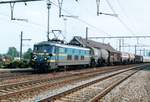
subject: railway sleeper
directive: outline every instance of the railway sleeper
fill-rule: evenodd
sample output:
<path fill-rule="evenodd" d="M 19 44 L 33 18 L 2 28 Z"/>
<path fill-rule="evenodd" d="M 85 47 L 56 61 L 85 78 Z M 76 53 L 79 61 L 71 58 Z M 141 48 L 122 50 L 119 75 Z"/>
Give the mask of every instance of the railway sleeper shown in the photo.
<path fill-rule="evenodd" d="M 0 90 L 0 95 L 4 95 L 4 94 L 8 93 L 8 91 L 4 90 Z"/>

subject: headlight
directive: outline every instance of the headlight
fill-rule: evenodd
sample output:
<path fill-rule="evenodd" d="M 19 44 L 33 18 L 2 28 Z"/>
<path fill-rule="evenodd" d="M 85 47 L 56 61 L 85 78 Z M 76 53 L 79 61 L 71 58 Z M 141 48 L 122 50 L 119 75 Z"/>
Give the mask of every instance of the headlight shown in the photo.
<path fill-rule="evenodd" d="M 36 60 L 37 58 L 36 54 L 35 56 L 34 54 L 33 59 Z"/>
<path fill-rule="evenodd" d="M 47 56 L 46 58 L 45 56 L 44 60 L 48 60 Z"/>

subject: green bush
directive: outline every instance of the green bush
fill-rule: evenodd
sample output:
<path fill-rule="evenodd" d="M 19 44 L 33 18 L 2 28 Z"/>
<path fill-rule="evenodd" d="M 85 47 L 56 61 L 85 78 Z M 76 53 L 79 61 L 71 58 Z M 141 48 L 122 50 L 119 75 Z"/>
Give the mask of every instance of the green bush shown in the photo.
<path fill-rule="evenodd" d="M 3 64 L 4 63 L 0 62 L 0 68 L 3 68 Z"/>
<path fill-rule="evenodd" d="M 19 61 L 14 61 L 4 67 L 11 68 L 25 68 L 29 67 L 29 63 L 26 61 L 23 60 Z"/>

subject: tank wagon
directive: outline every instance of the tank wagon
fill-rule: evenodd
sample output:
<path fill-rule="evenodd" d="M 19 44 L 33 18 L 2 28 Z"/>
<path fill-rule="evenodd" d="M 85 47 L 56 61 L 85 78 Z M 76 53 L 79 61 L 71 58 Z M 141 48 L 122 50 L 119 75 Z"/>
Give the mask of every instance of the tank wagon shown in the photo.
<path fill-rule="evenodd" d="M 135 55 L 130 53 L 129 54 L 129 63 L 134 63 L 135 61 Z M 142 56 L 141 55 L 141 57 L 142 57 Z M 141 62 L 142 62 L 142 61 L 141 60 Z"/>
<path fill-rule="evenodd" d="M 129 53 L 121 52 L 113 50 L 108 49 L 108 46 L 106 49 L 106 45 L 98 47 L 92 45 L 93 43 L 89 46 L 82 46 L 78 44 L 78 46 L 66 44 L 64 44 L 61 42 L 50 40 L 52 41 L 44 41 L 34 45 L 34 49 L 32 55 L 31 64 L 33 69 L 46 72 L 49 70 L 54 69 L 64 69 L 68 67 L 75 66 L 82 66 L 86 67 L 88 66 L 92 67 L 106 65 L 126 64 L 136 63 L 140 63 L 143 62 L 143 57 L 138 55 L 136 55 Z"/>
<path fill-rule="evenodd" d="M 109 64 L 112 65 L 116 65 L 121 63 L 121 52 L 117 51 L 109 51 Z"/>
<path fill-rule="evenodd" d="M 104 49 L 100 49 L 91 47 L 90 49 L 91 59 L 91 66 L 98 66 L 108 64 L 109 60 L 108 62 L 109 56 L 109 52 L 108 51 Z"/>
<path fill-rule="evenodd" d="M 125 64 L 129 63 L 129 58 L 130 58 L 128 53 L 124 52 L 121 52 L 121 63 Z"/>

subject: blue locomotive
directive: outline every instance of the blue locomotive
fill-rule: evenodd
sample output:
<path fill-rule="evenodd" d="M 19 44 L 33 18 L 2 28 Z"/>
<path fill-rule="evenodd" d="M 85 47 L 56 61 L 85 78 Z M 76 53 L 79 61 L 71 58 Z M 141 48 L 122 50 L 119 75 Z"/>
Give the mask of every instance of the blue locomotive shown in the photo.
<path fill-rule="evenodd" d="M 34 45 L 34 49 L 32 55 L 31 64 L 32 62 L 32 68 L 35 70 L 47 72 L 48 70 L 55 69 L 59 69 L 63 68 L 64 69 L 68 67 L 78 65 L 85 66 L 89 66 L 90 62 L 90 49 L 76 46 L 68 45 L 61 43 L 60 43 L 53 41 L 44 41 Z"/>

